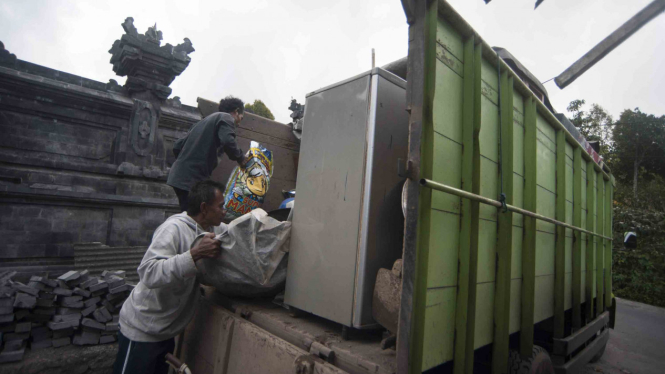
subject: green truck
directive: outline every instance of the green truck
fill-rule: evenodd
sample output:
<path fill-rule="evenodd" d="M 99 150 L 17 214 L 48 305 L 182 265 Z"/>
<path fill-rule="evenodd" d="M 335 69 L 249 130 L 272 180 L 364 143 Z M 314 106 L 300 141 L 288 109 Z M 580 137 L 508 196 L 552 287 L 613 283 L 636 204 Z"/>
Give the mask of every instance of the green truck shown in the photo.
<path fill-rule="evenodd" d="M 518 62 L 507 63 L 444 1 L 402 1 L 409 28 L 409 46 L 406 73 L 406 110 L 408 114 L 408 153 L 399 170 L 406 180 L 403 197 L 405 208 L 403 250 L 401 263 L 397 326 L 394 337 L 375 329 L 350 329 L 315 315 L 278 306 L 271 300 L 230 299 L 207 287 L 194 321 L 179 340 L 177 355 L 196 373 L 242 373 L 267 372 L 326 373 L 416 373 L 427 372 L 556 373 L 574 372 L 603 354 L 615 316 L 611 282 L 613 178 L 610 171 L 584 141 L 569 131 L 552 109 L 543 90 Z M 307 114 L 302 137 L 307 138 Z M 397 343 L 389 349 L 391 337 Z M 298 214 L 297 196 L 294 215 Z"/>

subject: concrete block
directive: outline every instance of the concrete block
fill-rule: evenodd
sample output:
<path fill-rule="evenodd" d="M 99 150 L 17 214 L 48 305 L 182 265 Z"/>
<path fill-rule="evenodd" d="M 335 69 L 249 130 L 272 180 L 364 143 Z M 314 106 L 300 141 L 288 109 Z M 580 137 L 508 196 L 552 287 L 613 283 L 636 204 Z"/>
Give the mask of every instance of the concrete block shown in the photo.
<path fill-rule="evenodd" d="M 52 333 L 53 339 L 59 339 L 63 337 L 68 337 L 74 334 L 74 330 L 72 327 L 68 327 L 70 328 L 54 331 Z"/>
<path fill-rule="evenodd" d="M 79 286 L 79 288 L 86 289 L 90 289 L 88 288 L 98 283 L 99 281 L 99 279 L 95 277 L 91 277 L 87 280 L 82 282 Z"/>
<path fill-rule="evenodd" d="M 51 315 L 37 314 L 30 314 L 30 315 L 26 317 L 25 321 L 28 321 L 34 323 L 38 323 L 43 324 L 47 322 L 51 319 Z"/>
<path fill-rule="evenodd" d="M 97 283 L 87 288 L 92 292 L 98 291 L 103 289 L 108 288 L 108 283 L 104 281 L 100 281 Z"/>
<path fill-rule="evenodd" d="M 84 304 L 83 301 L 79 301 L 75 302 L 65 302 L 61 303 L 61 306 L 68 308 L 73 308 L 80 309 L 84 308 Z"/>
<path fill-rule="evenodd" d="M 84 298 L 81 296 L 77 295 L 75 296 L 60 296 L 58 297 L 58 301 L 61 303 L 71 303 L 80 301 Z"/>
<path fill-rule="evenodd" d="M 25 348 L 17 351 L 7 351 L 3 350 L 0 354 L 0 363 L 14 362 L 22 360 L 25 352 Z"/>
<path fill-rule="evenodd" d="M 62 308 L 57 308 L 56 313 L 57 314 L 63 315 L 66 314 L 74 314 L 81 313 L 82 309 L 83 308 L 76 308 L 60 307 Z"/>
<path fill-rule="evenodd" d="M 13 307 L 13 305 L 15 297 L 13 296 L 9 297 L 0 298 L 0 307 Z"/>
<path fill-rule="evenodd" d="M 116 323 L 120 322 L 119 321 L 119 314 L 115 314 L 113 315 L 113 319 L 112 321 Z"/>
<path fill-rule="evenodd" d="M 102 301 L 102 305 L 111 313 L 116 313 L 117 311 L 115 307 L 112 303 L 105 299 L 105 300 Z"/>
<path fill-rule="evenodd" d="M 82 289 L 77 287 L 73 290 L 73 294 L 75 295 L 79 295 L 85 298 L 89 298 L 91 293 L 90 291 Z"/>
<path fill-rule="evenodd" d="M 52 347 L 52 342 L 54 341 L 50 338 L 31 342 L 30 346 L 32 350 L 36 350 L 46 348 Z"/>
<path fill-rule="evenodd" d="M 56 314 L 56 308 L 52 307 L 38 307 L 34 309 L 33 309 L 32 313 L 38 315 L 43 315 L 52 316 Z"/>
<path fill-rule="evenodd" d="M 80 278 L 80 273 L 77 271 L 69 271 L 64 274 L 58 277 L 57 280 L 60 281 L 64 281 L 66 282 L 78 279 Z"/>
<path fill-rule="evenodd" d="M 120 330 L 118 322 L 107 322 L 106 325 L 105 331 L 118 331 Z"/>
<path fill-rule="evenodd" d="M 33 327 L 30 334 L 32 340 L 35 341 L 44 340 L 42 339 L 50 338 L 52 335 L 52 331 L 47 328 L 49 327 L 45 326 L 39 326 L 37 327 Z"/>
<path fill-rule="evenodd" d="M 122 284 L 122 285 L 116 287 L 109 290 L 109 291 L 111 294 L 115 294 L 123 292 L 130 290 L 130 286 L 126 284 Z"/>
<path fill-rule="evenodd" d="M 30 311 L 26 309 L 16 309 L 14 315 L 15 313 L 15 319 L 16 321 L 20 321 L 26 318 L 30 315 Z"/>
<path fill-rule="evenodd" d="M 57 315 L 53 316 L 53 322 L 65 322 L 69 321 L 80 320 L 82 316 L 82 313 L 73 313 L 75 314 Z"/>
<path fill-rule="evenodd" d="M 85 307 L 89 307 L 97 304 L 101 299 L 101 297 L 97 296 L 84 301 L 84 305 Z"/>
<path fill-rule="evenodd" d="M 59 285 L 57 281 L 52 279 L 49 279 L 45 277 L 40 277 L 43 278 L 39 281 L 42 283 L 46 285 L 51 288 L 55 288 Z"/>
<path fill-rule="evenodd" d="M 22 332 L 24 333 L 7 333 L 3 335 L 3 340 L 5 343 L 9 341 L 16 340 L 26 340 L 30 337 L 30 333 Z"/>
<path fill-rule="evenodd" d="M 57 280 L 58 284 L 58 288 L 68 289 L 72 289 L 71 288 L 67 283 L 67 282 L 61 280 Z"/>
<path fill-rule="evenodd" d="M 74 335 L 72 342 L 75 345 L 94 345 L 99 344 L 100 336 L 99 332 L 82 331 L 79 333 Z"/>
<path fill-rule="evenodd" d="M 82 316 L 87 317 L 93 313 L 97 308 L 97 306 L 93 304 L 89 307 L 86 308 L 81 312 Z"/>
<path fill-rule="evenodd" d="M 11 313 L 12 314 L 0 314 L 0 323 L 4 324 L 13 322 L 15 318 L 15 314 Z"/>
<path fill-rule="evenodd" d="M 18 292 L 15 299 L 14 303 L 14 307 L 16 308 L 31 309 L 35 307 L 36 305 L 36 301 L 37 301 L 36 297 L 30 294 L 19 292 Z"/>
<path fill-rule="evenodd" d="M 56 348 L 59 347 L 65 346 L 71 344 L 71 339 L 68 335 L 67 337 L 64 337 L 52 340 L 52 346 Z"/>
<path fill-rule="evenodd" d="M 87 327 L 99 330 L 105 330 L 106 326 L 106 325 L 95 320 L 88 318 L 83 318 L 81 322 L 81 325 Z"/>
<path fill-rule="evenodd" d="M 39 290 L 35 288 L 31 287 L 28 286 L 19 282 L 15 282 L 11 284 L 11 287 L 15 289 L 18 293 L 22 293 L 27 294 L 33 296 L 38 296 L 39 294 Z"/>
<path fill-rule="evenodd" d="M 0 298 L 5 298 L 12 297 L 15 295 L 16 291 L 12 288 L 9 286 L 3 285 L 1 286 L 0 287 Z"/>
<path fill-rule="evenodd" d="M 89 270 L 85 269 L 85 270 L 79 272 L 80 277 L 78 278 L 82 281 L 85 281 L 89 279 L 90 278 L 90 274 Z"/>
<path fill-rule="evenodd" d="M 105 279 L 108 284 L 109 289 L 112 289 L 125 284 L 125 280 L 122 278 L 113 275 Z"/>
<path fill-rule="evenodd" d="M 30 281 L 27 285 L 28 287 L 36 289 L 40 291 L 47 291 L 51 289 L 51 288 L 47 286 L 42 283 L 38 282 Z"/>
<path fill-rule="evenodd" d="M 101 323 L 106 323 L 112 320 L 112 316 L 111 315 L 105 307 L 103 307 L 96 309 L 93 313 L 93 318 L 97 321 Z"/>
<path fill-rule="evenodd" d="M 13 340 L 5 342 L 4 346 L 4 350 L 7 351 L 16 351 L 25 348 L 25 340 Z"/>
<path fill-rule="evenodd" d="M 64 296 L 71 296 L 73 293 L 73 291 L 69 289 L 60 287 L 58 287 L 54 289 L 53 293 L 57 295 Z"/>
<path fill-rule="evenodd" d="M 105 298 L 111 302 L 113 302 L 117 300 L 122 299 L 126 296 L 121 293 L 119 293 L 113 294 L 110 293 L 106 295 Z"/>
<path fill-rule="evenodd" d="M 0 333 L 9 333 L 14 332 L 15 324 L 16 323 L 7 323 L 5 324 L 0 324 Z"/>
<path fill-rule="evenodd" d="M 50 307 L 54 306 L 55 302 L 53 299 L 46 299 L 38 298 L 36 302 L 36 307 Z"/>
<path fill-rule="evenodd" d="M 0 315 L 12 314 L 14 309 L 13 306 L 0 306 Z"/>
<path fill-rule="evenodd" d="M 92 297 L 103 296 L 106 294 L 107 294 L 108 290 L 107 288 L 99 290 L 98 290 L 91 293 L 91 295 Z"/>
<path fill-rule="evenodd" d="M 68 329 L 72 327 L 72 321 L 55 322 L 51 321 L 47 323 L 48 328 L 54 331 Z"/>
<path fill-rule="evenodd" d="M 103 335 L 105 336 L 101 336 L 99 340 L 99 344 L 106 344 L 111 343 L 116 341 L 116 336 L 114 335 Z"/>
<path fill-rule="evenodd" d="M 15 330 L 13 330 L 17 333 L 21 333 L 30 332 L 32 328 L 32 323 L 30 322 L 23 322 L 21 323 L 17 323 L 15 326 Z"/>
<path fill-rule="evenodd" d="M 114 304 L 114 305 L 117 310 L 121 310 L 123 305 L 125 301 L 124 299 Z"/>

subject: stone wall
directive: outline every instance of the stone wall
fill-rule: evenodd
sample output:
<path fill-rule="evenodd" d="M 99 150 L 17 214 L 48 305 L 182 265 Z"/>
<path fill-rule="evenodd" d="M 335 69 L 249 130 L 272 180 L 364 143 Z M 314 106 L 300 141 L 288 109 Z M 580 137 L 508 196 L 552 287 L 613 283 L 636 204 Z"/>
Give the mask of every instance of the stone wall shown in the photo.
<path fill-rule="evenodd" d="M 173 189 L 164 183 L 174 159 L 172 152 L 173 143 L 187 132 L 191 126 L 202 118 L 201 109 L 181 104 L 178 98 L 166 99 L 172 91 L 167 85 L 189 64 L 188 53 L 194 51 L 189 40 L 175 47 L 168 44 L 160 46 L 161 33 L 138 34 L 129 19 L 123 25 L 126 33 L 111 48 L 113 68 L 120 76 L 128 75 L 127 83 L 122 87 L 113 80 L 103 83 L 55 70 L 18 59 L 0 44 L 0 267 L 26 272 L 63 271 L 74 266 L 74 243 L 96 242 L 109 246 L 147 246 L 156 227 L 169 216 L 179 211 Z M 294 188 L 299 145 L 287 126 L 249 114 L 238 132 L 241 146 L 246 149 L 250 138 L 277 146 L 275 174 L 265 209 L 276 208 L 281 200 L 280 190 Z M 213 174 L 214 179 L 226 183 L 233 163 L 226 159 Z M 155 69 L 142 65 L 159 62 Z"/>

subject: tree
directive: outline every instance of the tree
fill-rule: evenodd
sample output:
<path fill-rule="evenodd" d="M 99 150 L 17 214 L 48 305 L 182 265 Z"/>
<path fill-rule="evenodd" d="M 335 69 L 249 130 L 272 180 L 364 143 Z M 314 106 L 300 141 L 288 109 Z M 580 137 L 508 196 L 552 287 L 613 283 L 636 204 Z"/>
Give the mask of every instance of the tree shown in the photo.
<path fill-rule="evenodd" d="M 641 112 L 638 107 L 633 110 L 626 110 L 621 114 L 620 119 L 615 125 L 612 132 L 615 145 L 616 169 L 623 171 L 625 178 L 632 174 L 633 190 L 633 197 L 637 200 L 638 178 L 642 167 L 646 173 L 655 173 L 665 177 L 665 167 L 663 163 L 665 159 L 665 116 L 657 117 Z"/>
<path fill-rule="evenodd" d="M 612 130 L 613 120 L 610 114 L 603 108 L 597 104 L 592 104 L 589 112 L 585 112 L 583 108 L 585 104 L 585 100 L 573 100 L 567 108 L 568 112 L 572 113 L 571 121 L 579 130 L 588 141 L 599 141 L 600 149 L 599 153 L 608 163 L 612 146 Z"/>
<path fill-rule="evenodd" d="M 276 119 L 270 110 L 262 101 L 257 99 L 253 104 L 245 103 L 245 110 L 249 112 L 268 119 L 272 120 Z"/>

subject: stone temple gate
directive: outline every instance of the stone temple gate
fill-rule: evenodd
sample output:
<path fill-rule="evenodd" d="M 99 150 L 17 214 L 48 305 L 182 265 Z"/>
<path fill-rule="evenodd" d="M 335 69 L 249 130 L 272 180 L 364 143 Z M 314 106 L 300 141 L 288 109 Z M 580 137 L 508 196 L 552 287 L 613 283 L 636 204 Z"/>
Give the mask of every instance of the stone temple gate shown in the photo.
<path fill-rule="evenodd" d="M 130 17 L 122 25 L 125 32 L 110 48 L 111 62 L 115 74 L 128 77 L 125 86 L 120 86 L 114 79 L 105 84 L 17 59 L 0 41 L 0 270 L 11 269 L 27 272 L 55 272 L 72 268 L 75 261 L 75 244 L 96 242 L 115 247 L 147 246 L 156 227 L 169 216 L 178 212 L 177 200 L 171 188 L 164 183 L 173 159 L 172 148 L 174 141 L 185 135 L 191 126 L 211 111 L 210 102 L 199 99 L 199 108 L 180 104 L 179 98 L 167 99 L 171 94 L 170 83 L 188 67 L 193 47 L 189 39 L 176 46 L 161 43 L 162 33 L 152 26 L 145 34 L 138 33 Z M 299 144 L 288 126 L 248 114 L 238 129 L 239 143 L 245 150 L 250 139 L 259 141 L 274 149 L 277 165 L 270 192 L 264 208 L 268 210 L 279 204 L 279 190 L 294 188 Z M 225 159 L 214 173 L 213 178 L 225 183 L 233 163 Z M 122 258 L 124 251 L 109 251 Z"/>

